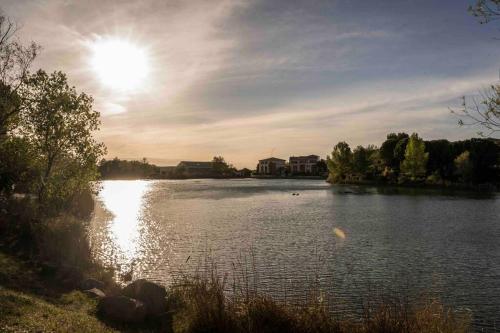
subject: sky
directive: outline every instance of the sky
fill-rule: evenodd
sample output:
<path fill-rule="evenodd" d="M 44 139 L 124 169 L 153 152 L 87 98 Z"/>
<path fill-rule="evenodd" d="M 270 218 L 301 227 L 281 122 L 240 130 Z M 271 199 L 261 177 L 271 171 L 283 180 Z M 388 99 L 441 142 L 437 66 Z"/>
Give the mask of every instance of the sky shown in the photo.
<path fill-rule="evenodd" d="M 24 41 L 37 41 L 43 48 L 33 67 L 48 71 L 63 70 L 77 90 L 93 95 L 95 109 L 101 113 L 102 125 L 97 137 L 107 145 L 109 158 L 140 159 L 144 157 L 159 165 L 175 165 L 181 160 L 209 160 L 218 154 L 236 166 L 254 168 L 259 159 L 273 156 L 287 159 L 291 156 L 315 154 L 325 157 L 338 141 L 346 141 L 353 147 L 359 145 L 380 144 L 390 132 L 418 132 L 425 140 L 444 138 L 455 140 L 477 136 L 477 128 L 459 128 L 450 108 L 459 109 L 461 95 L 474 96 L 499 80 L 500 31 L 495 23 L 482 25 L 466 11 L 473 0 L 333 0 L 191 1 L 147 0 L 2 0 L 0 10 L 20 24 L 19 37 Z M 147 63 L 147 71 L 133 61 L 117 72 L 118 82 L 139 71 L 143 74 L 140 83 L 126 89 L 117 89 L 102 79 L 103 69 L 95 66 L 96 45 L 109 40 L 135 46 Z M 110 53 L 119 64 L 122 58 L 111 49 Z"/>

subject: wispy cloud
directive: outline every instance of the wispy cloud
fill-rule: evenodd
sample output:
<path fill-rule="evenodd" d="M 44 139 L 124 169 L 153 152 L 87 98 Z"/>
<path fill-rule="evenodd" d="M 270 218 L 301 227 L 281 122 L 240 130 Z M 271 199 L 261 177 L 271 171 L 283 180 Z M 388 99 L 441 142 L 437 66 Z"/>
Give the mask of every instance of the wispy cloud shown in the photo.
<path fill-rule="evenodd" d="M 473 135 L 474 131 L 458 130 L 448 110 L 464 94 L 472 94 L 497 79 L 499 43 L 492 42 L 495 30 L 478 24 L 466 13 L 466 8 L 454 0 L 410 2 L 406 1 L 289 1 L 285 0 L 219 1 L 148 0 L 144 1 L 6 0 L 1 5 L 5 12 L 22 22 L 22 39 L 38 41 L 45 48 L 36 65 L 51 71 L 59 69 L 68 73 L 71 83 L 95 97 L 95 107 L 102 113 L 103 123 L 99 136 L 107 145 L 110 156 L 129 158 L 147 157 L 162 164 L 170 164 L 182 159 L 205 159 L 220 153 L 236 165 L 253 167 L 257 159 L 273 151 L 280 156 L 304 153 L 326 154 L 337 141 L 346 140 L 353 145 L 380 143 L 388 131 L 417 131 L 429 138 L 461 138 Z M 120 94 L 102 85 L 89 63 L 92 42 L 109 37 L 128 40 L 146 49 L 152 67 L 147 82 L 135 91 Z"/>

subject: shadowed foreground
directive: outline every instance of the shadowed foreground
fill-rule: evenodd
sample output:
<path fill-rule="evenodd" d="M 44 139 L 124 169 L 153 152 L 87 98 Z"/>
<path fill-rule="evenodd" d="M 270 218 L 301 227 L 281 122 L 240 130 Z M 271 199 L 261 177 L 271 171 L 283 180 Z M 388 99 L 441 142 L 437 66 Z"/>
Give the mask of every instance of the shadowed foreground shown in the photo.
<path fill-rule="evenodd" d="M 468 317 L 455 314 L 436 302 L 416 308 L 398 303 L 386 304 L 367 312 L 363 318 L 353 319 L 333 316 L 327 310 L 327 306 L 319 301 L 297 306 L 286 305 L 276 302 L 269 298 L 245 291 L 229 298 L 223 291 L 225 281 L 212 274 L 181 280 L 168 290 L 166 315 L 160 320 L 151 319 L 141 324 L 122 324 L 105 321 L 97 316 L 97 301 L 79 291 L 61 290 L 24 262 L 13 257 L 0 253 L 2 268 L 0 275 L 0 332 L 109 332 L 118 331 L 141 332 L 181 332 L 185 333 L 206 332 L 392 332 L 469 332 Z M 110 286 L 108 290 L 119 294 L 115 286 Z"/>

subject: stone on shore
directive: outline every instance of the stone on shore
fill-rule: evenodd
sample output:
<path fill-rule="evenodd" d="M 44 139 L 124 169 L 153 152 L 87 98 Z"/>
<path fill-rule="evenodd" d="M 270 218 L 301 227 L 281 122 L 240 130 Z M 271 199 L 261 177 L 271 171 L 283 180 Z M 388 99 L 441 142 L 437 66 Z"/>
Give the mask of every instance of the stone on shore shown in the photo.
<path fill-rule="evenodd" d="M 83 293 L 93 298 L 100 299 L 106 297 L 105 293 L 101 290 L 97 288 L 91 288 L 93 289 L 84 290 Z"/>
<path fill-rule="evenodd" d="M 123 295 L 139 300 L 146 305 L 147 313 L 148 315 L 156 317 L 161 315 L 167 311 L 167 302 L 166 298 L 167 294 L 165 287 L 162 286 L 144 279 L 140 279 L 133 282 L 127 286 L 122 291 Z"/>
<path fill-rule="evenodd" d="M 105 286 L 104 283 L 98 280 L 91 278 L 89 278 L 82 281 L 81 286 L 80 286 L 82 290 L 88 290 L 96 288 L 97 289 L 103 290 Z"/>
<path fill-rule="evenodd" d="M 139 323 L 143 321 L 146 315 L 146 309 L 143 303 L 135 299 L 124 296 L 107 296 L 99 300 L 98 309 L 98 313 L 105 318 L 116 322 L 127 323 Z"/>

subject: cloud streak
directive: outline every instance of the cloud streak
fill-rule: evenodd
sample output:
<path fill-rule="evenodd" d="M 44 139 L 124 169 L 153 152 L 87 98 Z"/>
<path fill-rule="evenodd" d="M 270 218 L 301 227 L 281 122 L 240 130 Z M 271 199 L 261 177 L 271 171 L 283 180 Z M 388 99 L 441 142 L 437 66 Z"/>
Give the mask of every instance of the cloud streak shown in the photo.
<path fill-rule="evenodd" d="M 455 119 L 449 115 L 448 107 L 456 105 L 461 95 L 474 93 L 496 80 L 500 45 L 490 39 L 498 33 L 494 28 L 477 24 L 466 12 L 467 2 L 453 0 L 416 2 L 388 0 L 376 2 L 339 0 L 333 1 L 249 1 L 144 1 L 8 0 L 1 4 L 4 12 L 22 22 L 22 39 L 39 41 L 45 49 L 36 64 L 50 71 L 59 69 L 68 73 L 71 83 L 94 96 L 96 109 L 102 112 L 103 124 L 99 137 L 106 143 L 110 157 L 135 158 L 145 157 L 160 164 L 174 164 L 183 159 L 207 159 L 219 153 L 238 166 L 253 167 L 257 159 L 267 156 L 273 149 L 278 156 L 315 153 L 324 156 L 338 140 L 345 140 L 354 145 L 380 143 L 388 131 L 417 131 L 425 137 L 457 139 L 474 135 L 473 131 L 457 129 Z M 91 46 L 97 40 L 110 37 L 128 40 L 144 48 L 149 55 L 152 68 L 146 84 L 131 92 L 119 93 L 103 86 L 90 66 Z"/>

